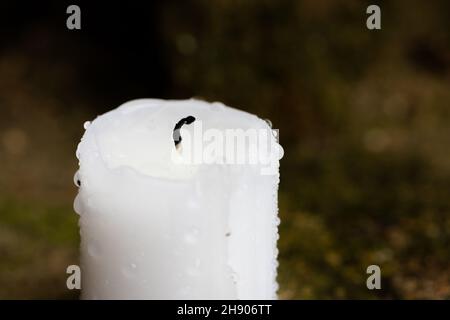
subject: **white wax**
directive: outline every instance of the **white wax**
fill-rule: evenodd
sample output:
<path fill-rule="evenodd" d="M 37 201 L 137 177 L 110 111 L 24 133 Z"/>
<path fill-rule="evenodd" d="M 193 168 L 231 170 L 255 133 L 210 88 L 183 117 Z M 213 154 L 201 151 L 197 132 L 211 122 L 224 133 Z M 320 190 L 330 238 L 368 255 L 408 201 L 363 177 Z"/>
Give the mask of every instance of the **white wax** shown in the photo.
<path fill-rule="evenodd" d="M 277 260 L 278 218 L 277 195 L 279 176 L 277 158 L 274 174 L 261 174 L 264 164 L 229 164 L 213 163 L 179 164 L 174 157 L 185 155 L 188 143 L 187 134 L 194 132 L 194 123 L 182 127 L 181 135 L 183 139 L 176 149 L 173 139 L 173 128 L 180 119 L 191 116 L 203 125 L 203 130 L 214 129 L 224 132 L 228 129 L 252 129 L 271 130 L 266 122 L 251 114 L 216 103 L 208 103 L 196 100 L 168 101 L 152 99 L 130 101 L 84 125 L 86 130 L 77 150 L 80 168 L 75 177 L 81 185 L 73 207 L 80 215 L 82 295 L 85 299 L 276 299 L 277 284 L 276 280 Z"/>

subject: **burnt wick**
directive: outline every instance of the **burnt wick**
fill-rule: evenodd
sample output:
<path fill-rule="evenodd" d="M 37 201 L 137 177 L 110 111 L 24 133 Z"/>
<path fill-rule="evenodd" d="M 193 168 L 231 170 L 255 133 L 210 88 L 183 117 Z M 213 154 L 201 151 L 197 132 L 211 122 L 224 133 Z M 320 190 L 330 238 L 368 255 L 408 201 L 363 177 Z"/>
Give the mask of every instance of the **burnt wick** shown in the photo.
<path fill-rule="evenodd" d="M 187 116 L 189 117 L 184 118 L 177 122 L 174 128 L 173 133 L 173 139 L 176 147 L 182 140 L 180 133 L 180 130 L 183 125 L 188 125 L 192 123 L 196 120 L 195 117 L 191 116 Z"/>

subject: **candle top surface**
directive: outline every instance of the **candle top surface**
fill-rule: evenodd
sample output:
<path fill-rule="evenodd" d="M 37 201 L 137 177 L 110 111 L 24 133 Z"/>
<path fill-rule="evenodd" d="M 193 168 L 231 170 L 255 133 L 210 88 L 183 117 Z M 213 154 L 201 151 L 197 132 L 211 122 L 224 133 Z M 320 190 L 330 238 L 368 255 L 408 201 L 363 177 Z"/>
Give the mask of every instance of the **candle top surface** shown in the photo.
<path fill-rule="evenodd" d="M 188 179 L 195 175 L 198 166 L 175 163 L 177 158 L 183 158 L 183 147 L 187 142 L 183 135 L 193 134 L 194 126 L 200 123 L 203 131 L 210 129 L 222 131 L 229 129 L 270 129 L 269 125 L 263 120 L 252 114 L 226 106 L 218 102 L 210 103 L 195 99 L 179 100 L 140 99 L 125 103 L 117 108 L 99 116 L 90 123 L 85 124 L 85 132 L 77 150 L 77 156 L 80 161 L 80 170 L 83 171 L 83 163 L 96 161 L 108 169 L 129 168 L 142 175 L 158 178 L 181 180 Z M 179 127 L 182 140 L 176 145 L 174 139 L 174 130 L 182 119 L 188 119 Z"/>

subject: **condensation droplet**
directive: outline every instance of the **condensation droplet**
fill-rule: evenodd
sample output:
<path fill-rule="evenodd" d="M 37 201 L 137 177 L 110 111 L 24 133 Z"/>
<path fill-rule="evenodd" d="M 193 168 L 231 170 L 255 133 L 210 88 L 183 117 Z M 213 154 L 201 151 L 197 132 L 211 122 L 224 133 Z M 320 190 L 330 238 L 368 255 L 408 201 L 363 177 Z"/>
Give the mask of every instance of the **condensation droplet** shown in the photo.
<path fill-rule="evenodd" d="M 277 269 L 279 265 L 279 262 L 276 260 L 275 259 L 272 263 L 272 267 L 275 269 Z M 278 254 L 279 253 L 274 254 L 277 256 Z"/>
<path fill-rule="evenodd" d="M 237 283 L 239 280 L 239 275 L 235 272 L 233 271 L 231 274 L 231 278 L 234 284 L 238 284 Z"/>
<path fill-rule="evenodd" d="M 199 231 L 198 229 L 194 227 L 189 232 L 185 234 L 184 238 L 185 242 L 189 244 L 193 244 L 197 243 L 198 239 Z"/>
<path fill-rule="evenodd" d="M 89 244 L 87 248 L 88 255 L 94 258 L 98 257 L 99 255 L 99 251 L 96 245 L 92 244 Z"/>
<path fill-rule="evenodd" d="M 134 277 L 137 266 L 135 263 L 131 263 L 129 264 L 128 264 L 122 268 L 122 273 L 125 277 L 130 278 Z"/>
<path fill-rule="evenodd" d="M 281 221 L 280 222 L 280 218 L 277 216 L 274 221 L 274 224 L 277 226 L 279 226 Z"/>
<path fill-rule="evenodd" d="M 281 160 L 283 158 L 284 154 L 284 150 L 282 146 L 278 144 L 277 143 L 276 149 L 278 160 Z"/>
<path fill-rule="evenodd" d="M 212 102 L 214 103 L 210 104 L 210 109 L 213 111 L 219 111 L 224 109 L 225 107 L 223 103 L 219 102 Z"/>
<path fill-rule="evenodd" d="M 75 171 L 77 172 L 75 173 L 73 178 L 74 184 L 78 187 L 82 186 L 81 185 L 81 181 L 79 175 L 79 171 Z"/>
<path fill-rule="evenodd" d="M 73 207 L 75 212 L 79 215 L 83 214 L 82 213 L 82 205 L 81 201 L 79 197 L 79 195 L 77 195 L 74 201 L 74 205 Z"/>

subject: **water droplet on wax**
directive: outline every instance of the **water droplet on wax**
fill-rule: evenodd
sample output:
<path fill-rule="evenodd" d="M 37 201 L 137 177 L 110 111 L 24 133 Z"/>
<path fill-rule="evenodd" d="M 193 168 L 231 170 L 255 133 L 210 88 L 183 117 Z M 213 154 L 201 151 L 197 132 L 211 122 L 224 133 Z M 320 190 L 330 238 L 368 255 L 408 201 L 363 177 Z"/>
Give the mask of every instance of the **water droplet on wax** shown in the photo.
<path fill-rule="evenodd" d="M 77 172 L 75 173 L 73 178 L 74 184 L 78 187 L 82 186 L 81 185 L 81 181 L 79 175 L 79 171 L 75 171 Z"/>
<path fill-rule="evenodd" d="M 74 201 L 74 211 L 79 215 L 83 214 L 82 213 L 82 206 L 81 201 L 79 197 L 81 196 L 77 195 Z"/>
<path fill-rule="evenodd" d="M 199 231 L 198 229 L 194 227 L 186 234 L 185 234 L 184 238 L 185 242 L 189 244 L 193 244 L 197 243 L 198 239 Z"/>
<path fill-rule="evenodd" d="M 267 119 L 264 119 L 264 121 L 268 124 L 270 128 L 272 128 L 272 124 L 271 120 Z"/>
<path fill-rule="evenodd" d="M 281 222 L 279 217 L 276 217 L 274 221 L 275 225 L 278 226 L 280 225 L 280 221 Z"/>
<path fill-rule="evenodd" d="M 223 103 L 219 102 L 214 102 L 210 104 L 210 110 L 213 111 L 220 111 L 224 109 L 225 107 L 225 105 Z"/>
<path fill-rule="evenodd" d="M 87 248 L 88 255 L 94 258 L 98 257 L 99 255 L 99 251 L 96 245 L 92 244 L 89 244 Z"/>
<path fill-rule="evenodd" d="M 239 282 L 239 277 L 237 273 L 233 271 L 231 274 L 231 278 L 234 284 L 237 284 L 238 280 Z"/>
<path fill-rule="evenodd" d="M 125 277 L 130 278 L 135 276 L 135 273 L 137 266 L 135 263 L 131 263 L 122 268 L 122 273 Z"/>

